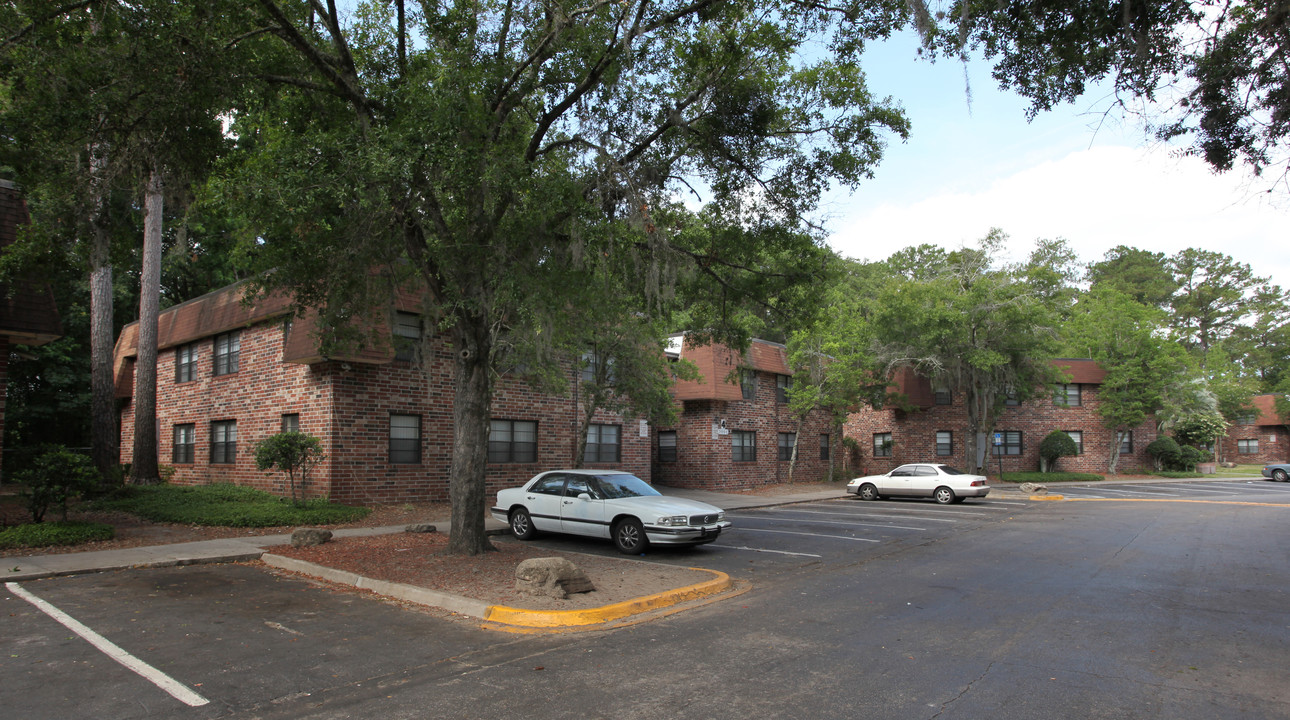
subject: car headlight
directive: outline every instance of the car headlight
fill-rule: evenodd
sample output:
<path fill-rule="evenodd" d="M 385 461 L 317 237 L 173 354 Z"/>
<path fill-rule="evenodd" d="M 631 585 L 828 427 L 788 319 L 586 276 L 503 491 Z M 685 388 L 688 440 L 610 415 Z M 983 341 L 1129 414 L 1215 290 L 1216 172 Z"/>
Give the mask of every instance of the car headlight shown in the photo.
<path fill-rule="evenodd" d="M 688 525 L 688 518 L 684 515 L 679 515 L 675 516 L 671 516 L 659 517 L 656 522 L 656 525 L 663 526 L 683 526 Z"/>

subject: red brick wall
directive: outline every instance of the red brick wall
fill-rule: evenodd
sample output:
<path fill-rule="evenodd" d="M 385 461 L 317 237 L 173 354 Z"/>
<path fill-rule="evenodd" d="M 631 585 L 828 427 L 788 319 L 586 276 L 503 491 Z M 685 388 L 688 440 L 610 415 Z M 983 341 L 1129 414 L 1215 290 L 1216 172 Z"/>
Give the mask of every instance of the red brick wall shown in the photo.
<path fill-rule="evenodd" d="M 849 415 L 844 432 L 858 443 L 860 459 L 858 474 L 880 474 L 904 463 L 938 461 L 961 468 L 968 467 L 966 452 L 966 412 L 962 394 L 956 394 L 951 405 L 935 405 L 923 411 L 904 412 L 892 409 L 874 410 L 867 408 Z M 1038 444 L 1053 430 L 1082 431 L 1084 451 L 1081 455 L 1058 459 L 1055 471 L 1107 473 L 1114 432 L 1105 427 L 1098 413 L 1097 385 L 1082 386 L 1081 405 L 1069 407 L 1056 404 L 1046 397 L 1031 400 L 1020 406 L 1006 407 L 995 424 L 994 432 L 1017 431 L 1022 432 L 1022 455 L 1002 457 L 1003 472 L 1039 470 Z M 1116 472 L 1127 473 L 1151 466 L 1152 462 L 1144 448 L 1156 438 L 1154 423 L 1150 421 L 1133 429 L 1133 453 L 1120 456 Z M 893 444 L 891 457 L 873 458 L 873 434 L 891 432 Z M 936 434 L 939 430 L 953 433 L 953 454 L 948 457 L 936 455 Z M 1000 465 L 998 457 L 989 455 L 989 472 L 997 472 Z"/>
<path fill-rule="evenodd" d="M 655 442 L 654 478 L 659 484 L 718 491 L 754 488 L 788 481 L 789 461 L 778 460 L 778 433 L 797 432 L 798 456 L 793 472 L 793 481 L 812 482 L 827 479 L 830 461 L 820 458 L 819 436 L 829 432 L 827 415 L 819 411 L 813 412 L 798 432 L 796 420 L 788 411 L 787 406 L 776 402 L 776 377 L 774 373 L 758 372 L 756 398 L 750 401 L 698 400 L 684 401 L 678 426 L 669 429 L 677 431 L 677 460 L 673 462 L 658 462 Z M 733 462 L 732 434 L 713 436 L 712 425 L 725 419 L 727 430 L 756 432 L 756 462 Z M 835 437 L 831 442 L 830 453 L 839 453 L 838 441 Z M 708 382 L 722 382 L 723 377 Z"/>
<path fill-rule="evenodd" d="M 1220 457 L 1222 461 L 1243 464 L 1262 464 L 1290 462 L 1290 434 L 1284 426 L 1258 425 L 1244 425 L 1236 424 L 1229 427 L 1227 434 L 1220 442 Z M 1258 442 L 1258 453 L 1251 454 L 1239 452 L 1238 440 L 1249 440 L 1255 438 Z"/>
<path fill-rule="evenodd" d="M 254 468 L 254 445 L 260 439 L 279 431 L 282 413 L 299 413 L 301 431 L 321 439 L 328 460 L 313 471 L 307 494 L 360 504 L 447 500 L 453 429 L 452 359 L 441 341 L 431 342 L 428 377 L 416 364 L 404 362 L 376 365 L 331 361 L 309 366 L 282 362 L 282 324 L 271 321 L 242 330 L 239 372 L 212 378 L 212 340 L 198 342 L 197 380 L 177 385 L 174 381 L 175 350 L 162 350 L 159 361 L 158 413 L 160 462 L 171 465 L 174 424 L 195 423 L 196 445 L 193 463 L 176 465 L 175 483 L 233 482 L 284 494 L 289 492 L 280 473 L 263 473 Z M 530 420 L 538 422 L 538 463 L 488 465 L 488 493 L 519 484 L 540 471 L 573 464 L 576 421 L 574 397 L 559 398 L 536 393 L 520 380 L 504 378 L 498 382 L 493 407 L 495 419 Z M 593 422 L 621 425 L 622 462 L 607 467 L 630 471 L 649 482 L 651 437 L 640 438 L 639 423 L 599 411 Z M 389 414 L 421 415 L 422 455 L 420 464 L 388 463 Z M 210 422 L 236 419 L 239 437 L 235 464 L 210 464 Z M 126 406 L 122 416 L 122 458 L 131 458 L 133 442 L 133 405 Z"/>

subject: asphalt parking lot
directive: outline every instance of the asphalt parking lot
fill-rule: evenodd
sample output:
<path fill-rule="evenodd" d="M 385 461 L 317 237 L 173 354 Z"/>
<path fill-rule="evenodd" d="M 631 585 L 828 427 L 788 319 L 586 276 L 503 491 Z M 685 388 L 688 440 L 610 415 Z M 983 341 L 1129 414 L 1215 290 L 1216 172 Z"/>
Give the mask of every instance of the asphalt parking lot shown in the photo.
<path fill-rule="evenodd" d="M 85 715 L 97 718 L 190 717 L 309 717 L 341 696 L 362 698 L 354 713 L 381 716 L 367 705 L 429 684 L 448 694 L 469 691 L 456 683 L 466 675 L 508 674 L 553 663 L 542 655 L 602 647 L 611 632 L 594 637 L 503 637 L 442 613 L 408 608 L 361 593 L 339 591 L 296 578 L 275 575 L 253 565 L 208 565 L 122 571 L 27 582 L 3 588 L 0 624 L 0 706 L 13 718 L 61 718 Z M 1012 491 L 950 507 L 914 500 L 861 501 L 851 498 L 732 512 L 735 527 L 715 543 L 690 550 L 659 550 L 646 559 L 721 570 L 752 583 L 762 599 L 746 597 L 726 608 L 720 602 L 672 625 L 700 622 L 710 628 L 764 623 L 748 613 L 791 614 L 804 608 L 783 606 L 794 584 L 808 578 L 813 589 L 834 584 L 854 595 L 865 573 L 893 562 L 912 565 L 900 577 L 916 603 L 929 603 L 919 577 L 988 574 L 991 583 L 1013 582 L 1017 570 L 971 570 L 967 549 L 1036 530 L 1071 543 L 1059 524 L 1067 509 L 1133 521 L 1154 503 L 1203 503 L 1169 506 L 1170 531 L 1185 532 L 1187 515 L 1216 514 L 1233 528 L 1210 536 L 1213 545 L 1231 533 L 1252 533 L 1238 521 L 1257 504 L 1290 508 L 1290 484 L 1243 480 L 1196 483 L 1148 483 L 1060 488 L 1064 501 L 1034 501 Z M 1266 565 L 1243 568 L 1241 556 L 1225 549 L 1218 566 L 1193 559 L 1179 585 L 1194 594 L 1197 583 L 1228 584 L 1246 593 L 1284 592 Z M 825 628 L 835 613 L 850 613 L 823 590 L 811 590 L 811 612 Z M 133 667 L 73 627 L 62 624 L 38 603 L 47 604 L 150 670 Z M 1032 574 L 1025 582 L 1061 583 L 1061 563 L 1036 563 L 1032 553 L 1020 567 Z M 553 548 L 613 554 L 612 546 L 546 536 L 537 542 Z M 897 623 L 880 598 L 867 597 L 867 609 Z M 923 574 L 920 570 L 952 548 L 955 561 Z M 506 706 L 505 689 L 495 689 L 494 706 Z M 1083 530 L 1079 543 L 1098 536 L 1096 531 Z M 1260 524 L 1270 521 L 1267 511 L 1257 511 Z M 1260 608 L 1276 599 L 1259 595 Z"/>

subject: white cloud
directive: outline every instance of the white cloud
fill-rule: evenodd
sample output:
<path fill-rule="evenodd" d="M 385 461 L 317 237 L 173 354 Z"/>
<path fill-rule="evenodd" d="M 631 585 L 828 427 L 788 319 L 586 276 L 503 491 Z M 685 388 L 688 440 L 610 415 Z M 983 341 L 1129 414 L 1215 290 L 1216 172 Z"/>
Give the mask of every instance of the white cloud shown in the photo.
<path fill-rule="evenodd" d="M 1024 256 L 1037 238 L 1065 238 L 1086 262 L 1100 259 L 1107 250 L 1119 244 L 1171 254 L 1188 247 L 1219 251 L 1251 265 L 1257 273 L 1290 288 L 1290 245 L 1284 197 L 1279 210 L 1237 171 L 1215 176 L 1199 158 L 1175 158 L 1160 149 L 1107 146 L 1082 150 L 994 179 L 984 179 L 979 190 L 937 195 L 906 205 L 885 204 L 870 208 L 834 207 L 832 246 L 843 255 L 877 261 L 906 246 L 928 243 L 955 248 L 983 237 L 992 226 L 1009 233 L 1014 260 Z"/>

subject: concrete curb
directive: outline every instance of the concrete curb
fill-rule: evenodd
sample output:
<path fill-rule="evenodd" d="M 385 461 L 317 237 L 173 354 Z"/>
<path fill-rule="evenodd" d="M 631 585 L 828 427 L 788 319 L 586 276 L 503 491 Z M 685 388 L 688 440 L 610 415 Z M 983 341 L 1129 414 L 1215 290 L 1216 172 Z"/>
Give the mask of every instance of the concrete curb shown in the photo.
<path fill-rule="evenodd" d="M 383 581 L 297 559 L 266 553 L 260 559 L 270 566 L 336 583 L 369 590 L 384 596 L 438 608 L 484 621 L 492 629 L 558 630 L 603 624 L 726 592 L 734 586 L 730 577 L 722 572 L 698 568 L 689 569 L 712 574 L 712 578 L 700 583 L 631 600 L 590 609 L 554 611 L 530 610 L 488 604 L 482 601 L 401 583 Z"/>

